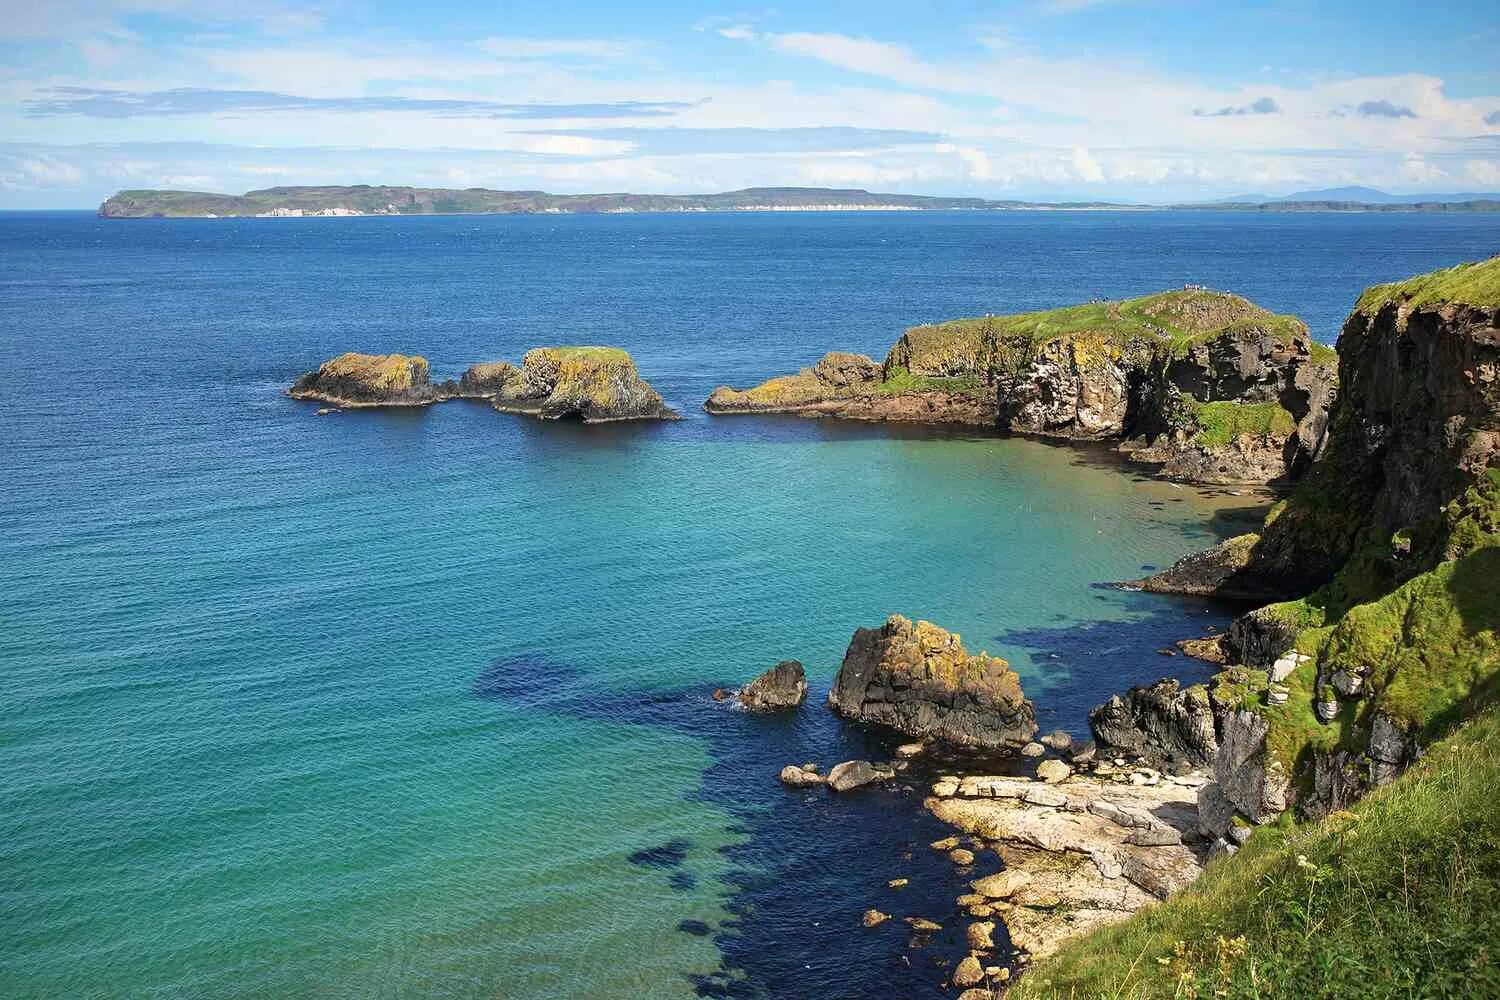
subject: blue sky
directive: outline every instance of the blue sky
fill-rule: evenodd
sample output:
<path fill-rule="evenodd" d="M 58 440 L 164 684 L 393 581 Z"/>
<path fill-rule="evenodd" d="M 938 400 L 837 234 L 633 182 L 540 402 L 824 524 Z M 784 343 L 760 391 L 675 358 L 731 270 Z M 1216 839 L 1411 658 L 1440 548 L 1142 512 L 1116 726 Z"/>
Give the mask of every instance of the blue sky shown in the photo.
<path fill-rule="evenodd" d="M 235 192 L 279 184 L 382 183 L 585 191 L 697 192 L 760 185 L 817 185 L 999 197 L 1182 200 L 1360 184 L 1397 192 L 1500 191 L 1500 5 L 1490 3 L 1212 3 L 1193 0 L 1038 0 L 1022 3 L 809 3 L 786 7 L 514 2 L 393 3 L 373 0 L 16 0 L 0 27 L 0 207 L 89 207 L 120 188 L 168 187 Z"/>

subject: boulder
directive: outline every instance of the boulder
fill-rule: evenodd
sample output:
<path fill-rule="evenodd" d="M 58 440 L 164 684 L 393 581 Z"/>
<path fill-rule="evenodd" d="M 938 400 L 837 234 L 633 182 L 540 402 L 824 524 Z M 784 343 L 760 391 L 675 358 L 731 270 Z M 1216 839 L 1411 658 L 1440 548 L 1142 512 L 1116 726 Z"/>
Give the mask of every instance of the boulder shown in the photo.
<path fill-rule="evenodd" d="M 976 893 L 990 899 L 1006 900 L 1031 882 L 1031 876 L 1020 870 L 1007 869 L 996 874 L 975 880 L 971 884 Z"/>
<path fill-rule="evenodd" d="M 992 936 L 996 928 L 996 924 L 991 921 L 982 921 L 969 924 L 966 933 L 966 937 L 969 948 L 974 952 L 985 953 L 994 950 L 995 946 Z"/>
<path fill-rule="evenodd" d="M 780 782 L 792 787 L 811 787 L 825 784 L 827 779 L 815 771 L 796 765 L 786 765 L 779 774 Z"/>
<path fill-rule="evenodd" d="M 954 986 L 961 988 L 973 987 L 984 981 L 984 973 L 982 965 L 976 957 L 970 955 L 961 960 L 954 971 L 952 979 Z"/>
<path fill-rule="evenodd" d="M 1065 763 L 1056 759 L 1048 759 L 1041 762 L 1037 768 L 1037 778 L 1049 783 L 1061 782 L 1071 775 L 1072 769 Z"/>
<path fill-rule="evenodd" d="M 894 614 L 882 627 L 856 630 L 827 700 L 831 709 L 841 716 L 886 726 L 911 736 L 936 739 L 962 747 L 999 748 L 1026 741 L 1036 730 L 1033 707 L 1023 694 L 1018 676 L 1005 661 L 982 652 L 971 656 L 956 635 L 925 621 L 914 622 Z"/>
<path fill-rule="evenodd" d="M 861 919 L 862 926 L 866 928 L 873 928 L 890 919 L 890 915 L 874 908 L 870 908 L 863 912 Z"/>
<path fill-rule="evenodd" d="M 795 660 L 786 660 L 767 670 L 738 692 L 738 701 L 748 709 L 759 711 L 771 711 L 797 707 L 804 700 L 808 687 L 802 663 Z"/>
<path fill-rule="evenodd" d="M 1056 730 L 1040 738 L 1040 741 L 1046 747 L 1058 751 L 1067 751 L 1072 745 L 1073 741 L 1071 736 L 1068 732 L 1061 730 Z"/>
<path fill-rule="evenodd" d="M 827 778 L 827 785 L 837 792 L 845 792 L 878 781 L 889 780 L 893 775 L 892 771 L 880 769 L 870 762 L 862 760 L 853 760 L 837 764 L 830 768 Z"/>

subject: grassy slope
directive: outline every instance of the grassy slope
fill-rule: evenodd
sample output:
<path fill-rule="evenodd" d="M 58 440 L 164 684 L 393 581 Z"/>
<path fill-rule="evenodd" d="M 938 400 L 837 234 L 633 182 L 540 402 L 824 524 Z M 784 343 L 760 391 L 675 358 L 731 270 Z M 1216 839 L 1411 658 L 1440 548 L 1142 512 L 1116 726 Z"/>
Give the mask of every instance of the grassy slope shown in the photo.
<path fill-rule="evenodd" d="M 1412 278 L 1402 282 L 1373 286 L 1360 297 L 1357 307 L 1360 311 L 1373 312 L 1386 303 L 1399 300 L 1417 306 L 1438 302 L 1459 302 L 1480 307 L 1500 307 L 1500 255 L 1484 261 L 1464 264 Z"/>
<path fill-rule="evenodd" d="M 1125 923 L 1076 940 L 1024 976 L 1011 995 L 1018 998 L 1193 997 L 1389 997 L 1500 996 L 1500 796 L 1500 714 L 1491 711 L 1471 721 L 1393 784 L 1329 819 L 1304 825 L 1285 823 L 1259 829 L 1238 855 L 1212 864 L 1200 881 L 1167 902 L 1138 913 Z"/>

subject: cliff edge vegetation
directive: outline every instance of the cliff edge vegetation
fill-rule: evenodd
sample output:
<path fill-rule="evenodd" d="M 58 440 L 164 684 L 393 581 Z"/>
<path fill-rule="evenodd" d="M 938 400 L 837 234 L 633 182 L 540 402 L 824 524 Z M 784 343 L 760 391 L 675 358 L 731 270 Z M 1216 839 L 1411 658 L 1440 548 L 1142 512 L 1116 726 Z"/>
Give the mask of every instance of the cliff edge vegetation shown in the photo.
<path fill-rule="evenodd" d="M 1430 748 L 1425 757 L 1391 785 L 1319 821 L 1303 824 L 1285 821 L 1256 829 L 1236 855 L 1213 862 L 1195 884 L 1118 924 L 1075 938 L 1031 967 L 1008 994 L 1015 1000 L 1120 998 L 1322 996 L 1327 997 L 1500 996 L 1500 804 L 1492 791 L 1500 781 L 1500 715 L 1491 709 Z"/>
<path fill-rule="evenodd" d="M 1070 440 L 1113 440 L 1136 461 L 1157 465 L 1168 478 L 1207 483 L 1261 483 L 1297 477 L 1319 452 L 1336 381 L 1336 355 L 1312 339 L 1296 317 L 1274 314 L 1239 296 L 1192 286 L 1129 300 L 1091 303 L 1030 313 L 969 318 L 909 328 L 879 364 L 861 355 L 830 353 L 813 367 L 742 390 L 720 386 L 704 404 L 715 414 L 787 412 L 858 419 L 957 423 Z"/>

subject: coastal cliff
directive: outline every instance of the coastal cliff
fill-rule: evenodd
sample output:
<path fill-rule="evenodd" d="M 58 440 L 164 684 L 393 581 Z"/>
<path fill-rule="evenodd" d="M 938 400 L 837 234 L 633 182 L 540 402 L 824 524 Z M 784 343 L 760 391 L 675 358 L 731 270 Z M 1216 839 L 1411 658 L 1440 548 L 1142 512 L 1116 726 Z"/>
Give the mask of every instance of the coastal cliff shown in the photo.
<path fill-rule="evenodd" d="M 1336 384 L 1335 354 L 1312 340 L 1300 320 L 1271 313 L 1236 295 L 1193 288 L 1124 301 L 1095 303 L 1042 312 L 951 321 L 906 330 L 880 365 L 861 355 L 830 353 L 814 367 L 743 390 L 718 387 L 704 405 L 714 414 L 791 413 L 859 419 L 964 424 L 1069 440 L 1113 440 L 1135 461 L 1157 466 L 1167 478 L 1204 483 L 1262 483 L 1299 476 L 1319 453 Z"/>
<path fill-rule="evenodd" d="M 341 407 L 418 406 L 454 399 L 488 400 L 496 410 L 551 419 L 575 417 L 589 423 L 644 419 L 677 419 L 678 415 L 638 373 L 632 357 L 621 349 L 605 347 L 555 347 L 530 350 L 519 367 L 503 361 L 471 365 L 458 380 L 431 384 L 427 359 L 418 356 L 344 354 L 301 376 L 286 392 L 292 398 L 325 402 Z"/>
<path fill-rule="evenodd" d="M 1204 831 L 1224 842 L 1236 823 L 1262 824 L 1294 805 L 1302 816 L 1326 816 L 1393 780 L 1429 744 L 1500 696 L 1500 479 L 1500 257 L 1368 290 L 1350 314 L 1339 340 L 1341 395 L 1332 410 L 1325 452 L 1291 496 L 1272 510 L 1260 534 L 1242 535 L 1142 582 L 1150 590 L 1255 597 L 1276 601 L 1238 618 L 1220 643 L 1232 665 L 1192 695 L 1213 706 L 1213 782 L 1200 801 Z M 1121 713 L 1101 708 L 1093 721 L 1100 741 L 1129 747 L 1171 727 L 1174 715 L 1167 704 L 1151 703 L 1129 725 L 1109 726 Z"/>

